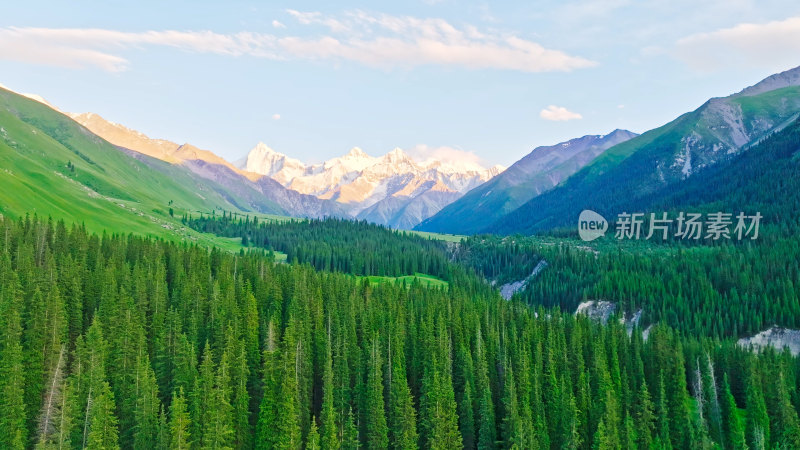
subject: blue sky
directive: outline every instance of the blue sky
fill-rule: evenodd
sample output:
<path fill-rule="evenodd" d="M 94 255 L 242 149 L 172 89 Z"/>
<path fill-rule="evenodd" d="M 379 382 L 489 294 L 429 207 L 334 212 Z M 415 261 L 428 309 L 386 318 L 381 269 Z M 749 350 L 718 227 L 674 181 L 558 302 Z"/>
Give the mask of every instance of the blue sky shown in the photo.
<path fill-rule="evenodd" d="M 14 90 L 39 94 L 65 111 L 91 111 L 155 137 L 191 143 L 235 161 L 260 141 L 301 160 L 315 162 L 343 154 L 356 145 L 376 156 L 399 146 L 413 154 L 479 159 L 484 163 L 509 165 L 534 148 L 588 134 L 604 134 L 618 127 L 642 133 L 701 105 L 709 97 L 731 94 L 773 73 L 800 65 L 800 3 L 795 0 L 610 0 L 471 2 L 440 0 L 393 2 L 203 2 L 79 1 L 15 2 L 4 5 L 0 21 L 0 82 Z"/>

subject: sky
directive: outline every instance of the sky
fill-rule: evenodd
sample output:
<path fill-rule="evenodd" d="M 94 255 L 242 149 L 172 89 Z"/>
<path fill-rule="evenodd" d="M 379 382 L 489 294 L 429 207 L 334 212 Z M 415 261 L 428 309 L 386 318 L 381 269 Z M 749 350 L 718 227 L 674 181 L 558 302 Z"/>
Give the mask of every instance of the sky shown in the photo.
<path fill-rule="evenodd" d="M 357 146 L 375 157 L 398 147 L 419 158 L 434 157 L 469 160 L 489 165 L 510 165 L 537 146 L 548 145 L 589 134 L 605 134 L 617 128 L 643 133 L 698 107 L 710 97 L 731 95 L 771 74 L 800 65 L 800 2 L 789 0 L 543 0 L 488 2 L 436 0 L 316 2 L 188 1 L 44 1 L 6 2 L 0 15 L 0 83 L 18 92 L 39 94 L 64 111 L 92 112 L 151 136 L 206 148 L 232 161 L 242 157 L 259 142 L 310 164 L 338 156 Z"/>

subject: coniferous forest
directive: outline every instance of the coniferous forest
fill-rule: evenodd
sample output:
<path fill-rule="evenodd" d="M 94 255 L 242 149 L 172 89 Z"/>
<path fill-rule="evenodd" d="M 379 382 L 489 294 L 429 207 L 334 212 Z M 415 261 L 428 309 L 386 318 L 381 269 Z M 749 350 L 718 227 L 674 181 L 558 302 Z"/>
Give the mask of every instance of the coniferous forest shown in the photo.
<path fill-rule="evenodd" d="M 588 448 L 611 449 L 690 448 L 800 448 L 798 360 L 786 352 L 753 353 L 728 340 L 685 337 L 664 325 L 630 333 L 612 320 L 607 326 L 586 318 L 502 300 L 490 286 L 467 271 L 453 271 L 448 289 L 430 289 L 417 285 L 371 284 L 346 273 L 320 272 L 309 265 L 277 264 L 262 249 L 232 253 L 128 235 L 89 235 L 82 227 L 29 218 L 0 221 L 0 448 L 346 448 Z"/>
<path fill-rule="evenodd" d="M 393 231 L 385 227 L 362 221 L 351 221 L 339 219 L 310 220 L 296 219 L 284 221 L 259 221 L 257 217 L 236 218 L 223 211 L 222 217 L 204 215 L 199 217 L 184 217 L 182 222 L 196 230 L 228 237 L 240 237 L 244 246 L 249 245 L 286 253 L 288 261 L 307 263 L 319 270 L 337 271 L 367 276 L 398 276 L 421 272 L 447 279 L 452 268 L 445 254 L 446 245 L 442 242 L 421 237 L 410 233 Z"/>

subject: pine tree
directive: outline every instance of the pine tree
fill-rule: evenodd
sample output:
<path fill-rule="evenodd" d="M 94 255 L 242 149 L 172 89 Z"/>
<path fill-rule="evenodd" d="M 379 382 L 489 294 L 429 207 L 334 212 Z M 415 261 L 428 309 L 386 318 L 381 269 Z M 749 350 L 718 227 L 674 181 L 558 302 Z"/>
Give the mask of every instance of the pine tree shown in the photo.
<path fill-rule="evenodd" d="M 260 449 L 268 449 L 273 447 L 275 442 L 274 427 L 276 422 L 277 410 L 276 404 L 279 393 L 279 377 L 278 379 L 280 359 L 278 355 L 276 330 L 274 322 L 270 320 L 267 327 L 266 346 L 263 353 L 263 396 L 259 409 L 259 413 L 256 431 L 256 446 Z"/>
<path fill-rule="evenodd" d="M 190 429 L 190 421 L 191 421 L 182 387 L 174 393 L 170 407 L 169 422 L 170 448 L 176 450 L 188 450 L 192 445 Z"/>
<path fill-rule="evenodd" d="M 321 413 L 322 427 L 321 448 L 325 450 L 337 450 L 341 447 L 337 429 L 334 399 L 335 397 L 333 375 L 333 358 L 331 346 L 330 329 L 326 343 L 326 355 L 324 364 L 323 381 L 323 397 Z"/>
<path fill-rule="evenodd" d="M 321 448 L 320 437 L 319 430 L 316 423 L 316 418 L 312 417 L 310 430 L 307 436 L 306 441 L 305 450 L 320 450 Z"/>
<path fill-rule="evenodd" d="M 230 385 L 230 357 L 228 353 L 224 352 L 219 364 L 216 375 L 214 379 L 214 386 L 210 395 L 210 399 L 207 428 L 203 436 L 204 445 L 217 449 L 232 448 L 234 440 L 233 418 L 233 409 L 230 403 L 230 399 L 232 395 Z"/>
<path fill-rule="evenodd" d="M 297 351 L 300 346 L 300 341 L 296 341 L 293 335 L 294 331 L 291 324 L 287 329 L 284 336 L 280 380 L 276 408 L 276 414 L 274 428 L 274 444 L 277 449 L 295 449 L 300 447 L 302 443 L 298 406 L 299 395 L 298 384 L 300 373 L 297 358 Z"/>
<path fill-rule="evenodd" d="M 348 410 L 345 420 L 344 430 L 342 444 L 341 448 L 344 450 L 357 450 L 360 446 L 360 442 L 357 425 L 356 425 L 353 412 L 351 406 Z"/>
<path fill-rule="evenodd" d="M 365 427 L 367 447 L 377 449 L 388 448 L 388 429 L 385 414 L 385 406 L 383 392 L 382 365 L 380 351 L 378 347 L 378 341 L 377 337 L 372 340 L 366 384 L 365 423 Z"/>
<path fill-rule="evenodd" d="M 418 436 L 416 426 L 416 412 L 414 408 L 412 395 L 406 377 L 406 372 L 402 364 L 403 353 L 396 350 L 395 354 L 391 355 L 390 406 L 390 425 L 392 447 L 396 449 L 416 449 L 418 444 Z"/>
<path fill-rule="evenodd" d="M 162 403 L 159 412 L 159 420 L 157 437 L 156 442 L 156 450 L 169 450 L 170 437 L 168 423 L 167 414 Z"/>
<path fill-rule="evenodd" d="M 617 410 L 618 407 L 616 399 L 611 391 L 607 391 L 605 403 L 605 411 L 601 419 L 593 440 L 594 444 L 594 448 L 605 450 L 618 449 L 622 447 L 622 444 L 619 433 L 622 429 Z"/>
<path fill-rule="evenodd" d="M 742 450 L 747 448 L 745 437 L 745 432 L 744 425 L 737 411 L 735 400 L 731 392 L 727 373 L 725 373 L 723 379 L 722 400 L 721 404 L 726 441 L 729 449 L 736 450 Z"/>
<path fill-rule="evenodd" d="M 190 433 L 198 437 L 200 446 L 205 447 L 210 447 L 213 440 L 216 399 L 215 384 L 215 378 L 213 358 L 213 352 L 208 342 L 206 342 L 202 355 L 197 386 L 194 391 L 196 396 L 193 421 L 194 427 Z"/>
<path fill-rule="evenodd" d="M 503 420 L 503 439 L 505 448 L 523 448 L 524 442 L 524 433 L 522 421 L 520 415 L 515 386 L 513 369 L 510 364 L 506 363 L 505 374 L 505 378 L 503 386 L 503 395 L 502 400 L 504 413 Z"/>
<path fill-rule="evenodd" d="M 71 409 L 70 415 L 75 418 L 71 439 L 72 443 L 83 447 L 87 445 L 92 425 L 93 411 L 99 404 L 111 412 L 112 417 L 114 408 L 108 408 L 109 403 L 113 405 L 113 395 L 107 382 L 105 369 L 108 351 L 108 345 L 102 332 L 103 325 L 99 317 L 95 317 L 85 336 L 79 336 L 76 345 L 75 356 L 72 363 L 73 371 L 70 381 L 72 393 L 69 401 Z M 112 423 L 116 429 L 117 417 L 108 418 L 100 414 L 106 425 Z M 106 394 L 104 399 L 105 403 L 98 401 L 100 396 Z"/>
<path fill-rule="evenodd" d="M 249 368 L 244 346 L 240 346 L 238 351 L 234 348 L 230 349 L 231 352 L 237 352 L 238 356 L 233 362 L 237 366 L 231 381 L 233 385 L 233 420 L 234 436 L 233 440 L 235 448 L 251 448 L 251 440 L 252 432 L 250 422 L 250 397 L 247 386 L 249 377 Z"/>
<path fill-rule="evenodd" d="M 770 441 L 770 422 L 762 390 L 761 389 L 762 384 L 755 367 L 751 366 L 746 386 L 746 407 L 747 411 L 746 434 L 749 446 L 753 450 L 764 448 Z"/>
<path fill-rule="evenodd" d="M 636 444 L 639 449 L 649 449 L 653 443 L 654 420 L 653 404 L 646 384 L 643 379 L 634 406 L 634 427 L 636 431 Z"/>
<path fill-rule="evenodd" d="M 115 406 L 114 397 L 108 382 L 103 382 L 100 387 L 94 400 L 91 404 L 89 418 L 89 431 L 86 443 L 87 448 L 110 449 L 114 449 L 119 448 L 118 437 L 117 419 L 115 415 Z"/>
<path fill-rule="evenodd" d="M 155 375 L 149 363 L 149 358 L 145 354 L 138 357 L 135 369 L 137 384 L 135 394 L 135 407 L 134 411 L 135 429 L 133 435 L 133 448 L 138 449 L 150 449 L 157 440 L 159 429 L 159 415 L 161 407 Z"/>
<path fill-rule="evenodd" d="M 465 383 L 461 402 L 459 405 L 459 426 L 463 439 L 464 448 L 470 450 L 475 448 L 475 420 L 473 410 L 473 406 L 472 389 L 469 383 Z"/>
<path fill-rule="evenodd" d="M 23 349 L 21 343 L 22 332 L 16 276 L 11 270 L 8 255 L 4 254 L 0 263 L 0 314 L 3 327 L 0 331 L 0 447 L 12 449 L 25 449 L 27 438 L 25 398 L 25 387 L 26 377 L 23 364 Z"/>
<path fill-rule="evenodd" d="M 774 402 L 775 404 L 773 416 L 773 429 L 771 433 L 773 444 L 782 448 L 800 448 L 800 421 L 798 418 L 797 412 L 791 402 L 782 369 L 780 370 L 774 384 Z"/>
<path fill-rule="evenodd" d="M 48 370 L 45 366 L 47 354 L 46 350 L 47 340 L 47 302 L 46 295 L 37 285 L 27 303 L 27 310 L 24 314 L 25 320 L 24 331 L 22 335 L 22 341 L 24 352 L 24 368 L 26 377 L 25 388 L 25 397 L 26 411 L 24 415 L 28 421 L 28 426 L 34 426 L 36 416 L 41 406 L 41 401 L 45 377 Z"/>
<path fill-rule="evenodd" d="M 478 422 L 478 449 L 490 449 L 495 447 L 496 435 L 496 429 L 494 407 L 488 373 L 487 363 L 485 353 L 482 349 L 481 334 L 479 328 L 476 340 L 476 368 L 477 372 L 476 379 L 476 386 Z"/>
<path fill-rule="evenodd" d="M 442 373 L 437 369 L 433 369 L 430 392 L 422 394 L 426 397 L 428 419 L 430 424 L 430 434 L 427 446 L 432 449 L 443 449 L 460 448 L 463 444 L 458 428 L 458 418 L 456 412 L 456 405 L 450 377 Z M 433 361 L 434 367 L 437 361 Z"/>

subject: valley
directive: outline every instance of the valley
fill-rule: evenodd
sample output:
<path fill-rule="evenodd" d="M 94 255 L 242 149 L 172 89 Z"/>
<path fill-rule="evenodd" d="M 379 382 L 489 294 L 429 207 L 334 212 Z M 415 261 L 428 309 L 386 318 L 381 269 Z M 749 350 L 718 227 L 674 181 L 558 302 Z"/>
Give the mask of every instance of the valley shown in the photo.
<path fill-rule="evenodd" d="M 397 148 L 375 157 L 356 147 L 341 156 L 310 164 L 259 143 L 243 158 L 232 162 L 195 145 L 154 138 L 93 113 L 64 113 L 40 97 L 0 90 L 0 449 L 94 449 L 385 449 L 768 449 L 800 448 L 800 243 L 800 67 L 776 74 L 727 97 L 713 98 L 666 124 L 640 134 L 621 129 L 537 147 L 506 169 L 464 157 L 427 157 Z M 757 239 L 677 238 L 677 223 L 669 223 L 665 239 L 617 239 L 613 218 L 606 235 L 590 242 L 581 239 L 575 222 L 585 208 L 611 219 L 621 213 L 744 212 L 764 218 Z M 576 120 L 583 116 L 553 105 L 540 116 Z M 321 19 L 295 12 L 308 24 Z"/>

